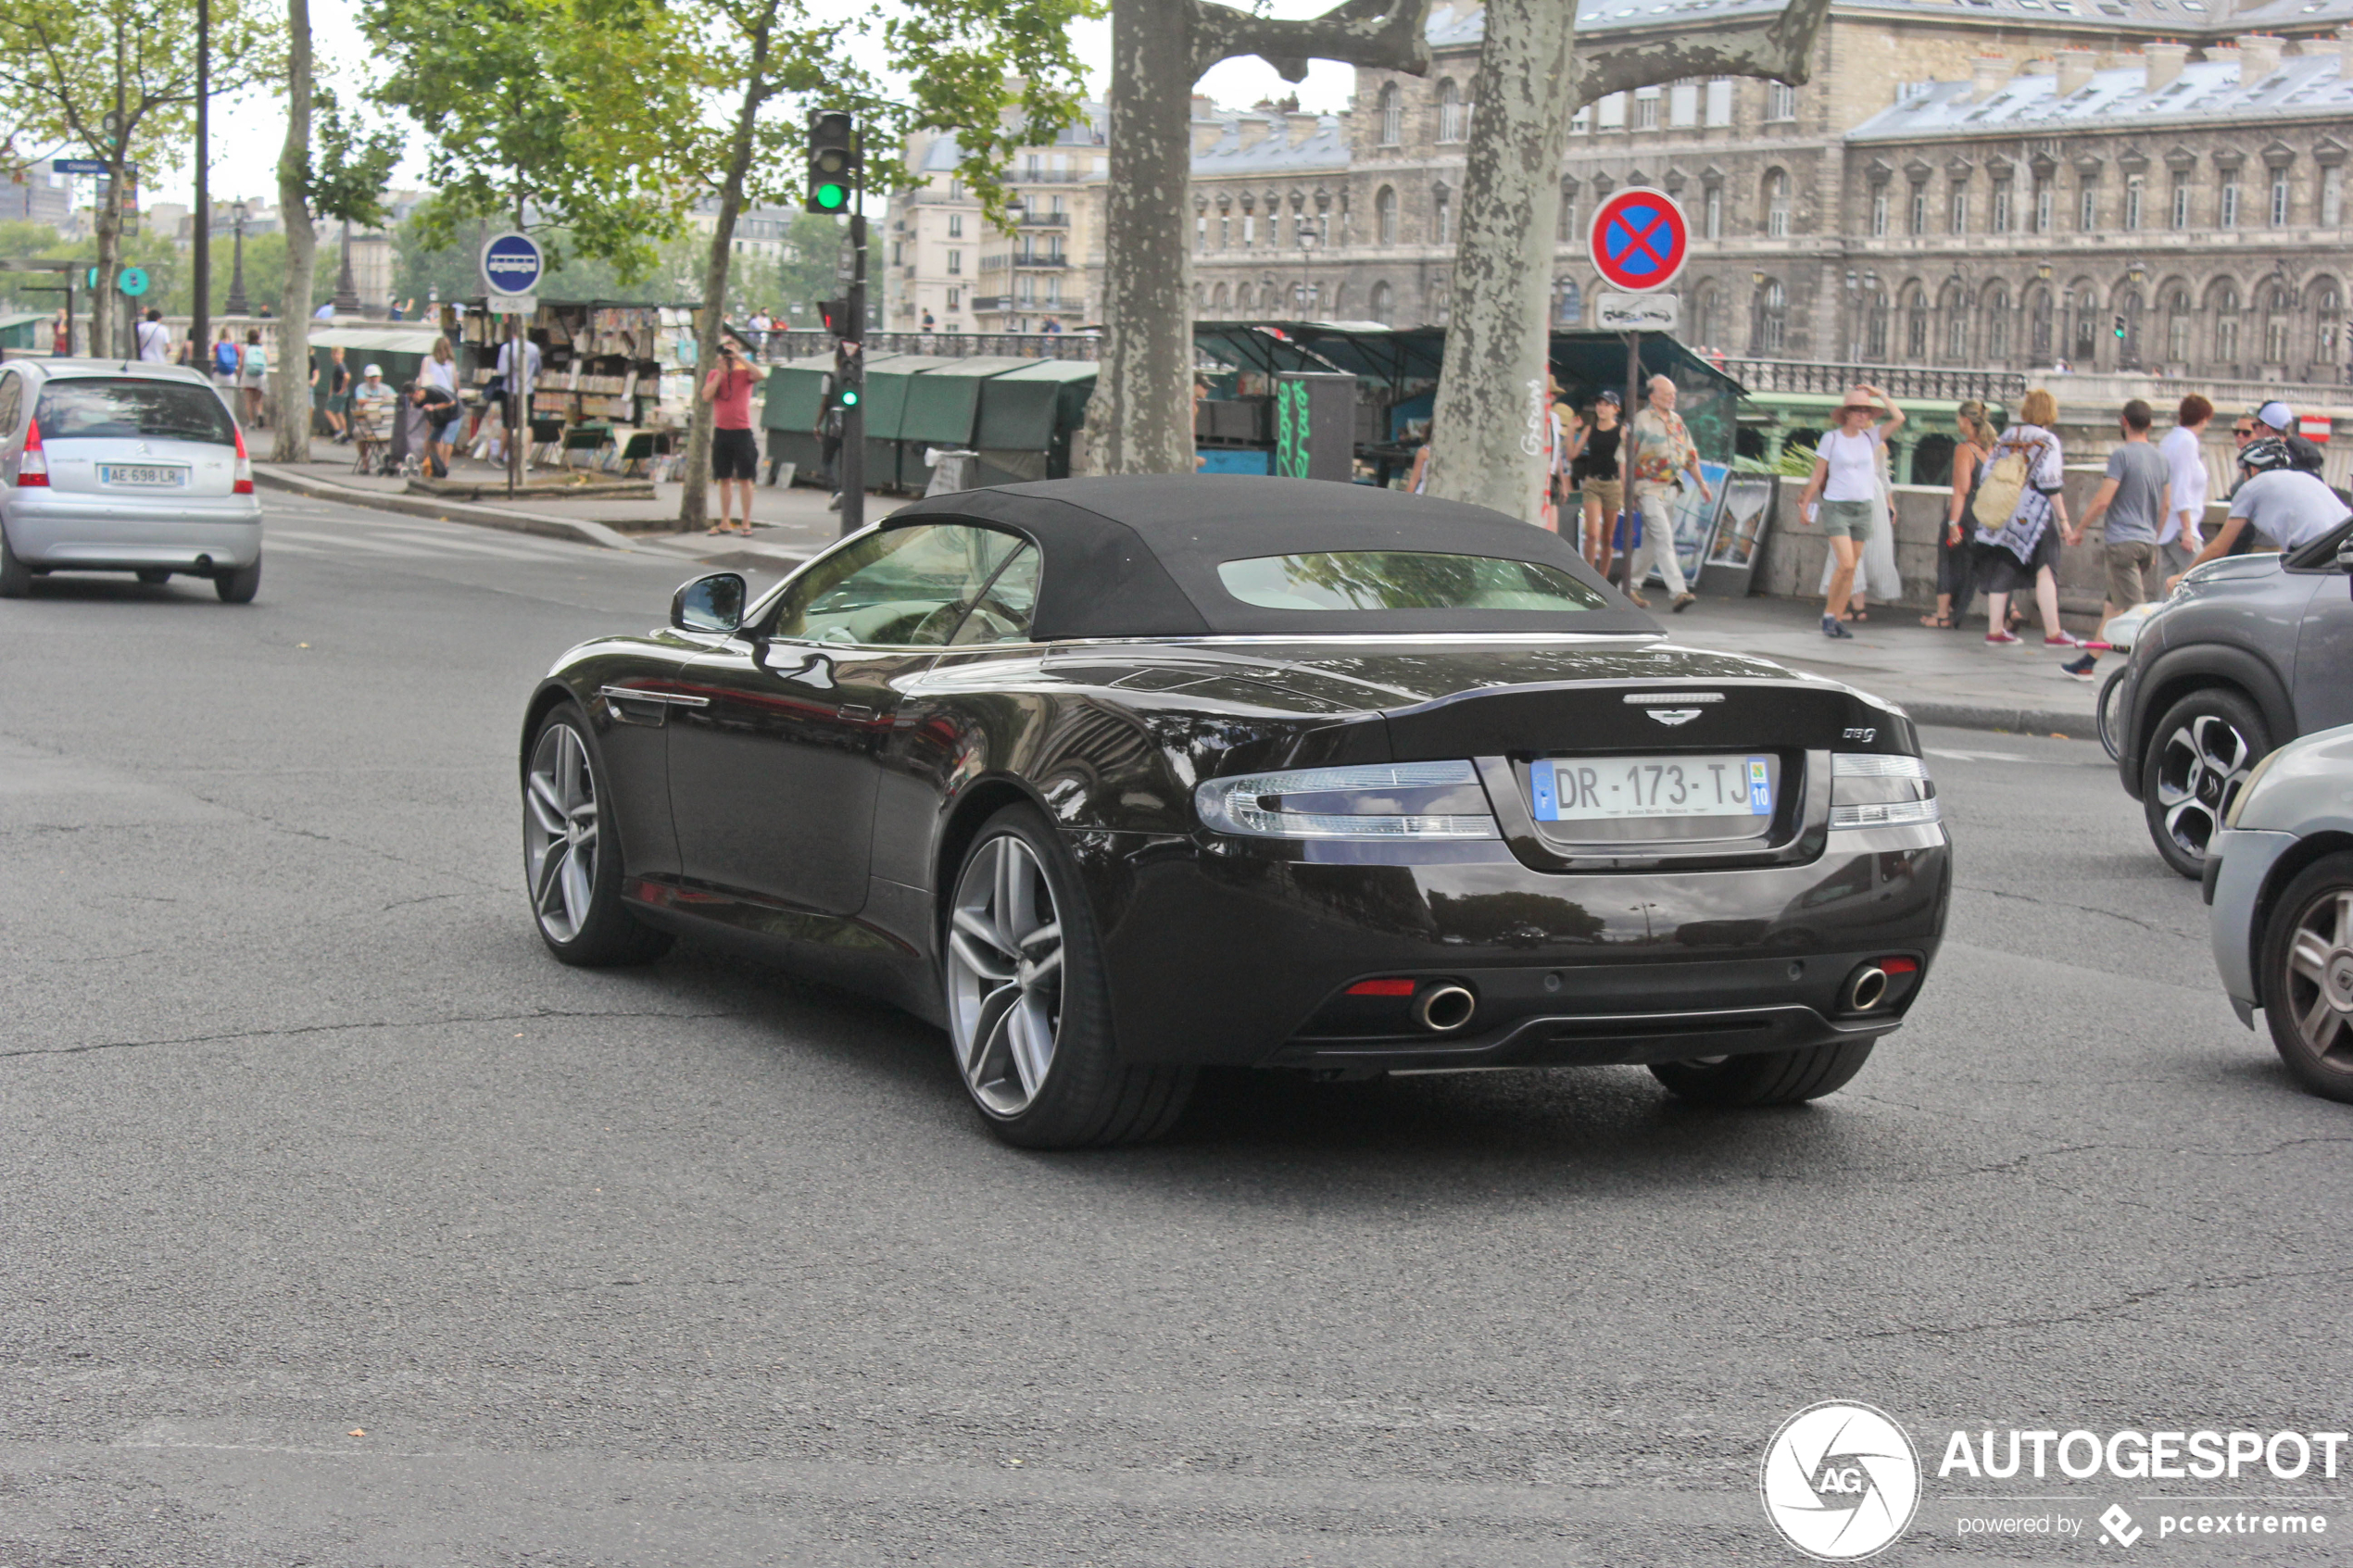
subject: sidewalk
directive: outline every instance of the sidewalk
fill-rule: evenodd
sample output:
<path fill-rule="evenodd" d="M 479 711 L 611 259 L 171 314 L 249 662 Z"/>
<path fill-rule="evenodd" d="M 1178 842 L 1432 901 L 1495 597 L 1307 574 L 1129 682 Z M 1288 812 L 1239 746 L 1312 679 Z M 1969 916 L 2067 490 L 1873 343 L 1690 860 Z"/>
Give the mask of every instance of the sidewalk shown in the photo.
<path fill-rule="evenodd" d="M 2125 656 L 2103 654 L 2094 682 L 2075 682 L 2057 668 L 2072 651 L 2044 646 L 2039 628 L 2031 623 L 2018 646 L 1988 646 L 1980 619 L 1956 632 L 1919 626 L 1917 609 L 1872 605 L 1868 624 L 1849 626 L 1851 640 L 1831 640 L 1820 633 L 1820 600 L 1755 597 L 1734 600 L 1702 597 L 1680 615 L 1666 613 L 1664 596 L 1653 588 L 1654 614 L 1674 641 L 1692 646 L 1757 656 L 1851 684 L 1899 704 L 1919 722 L 2096 739 L 2095 705 L 2099 686 Z"/>
<path fill-rule="evenodd" d="M 254 463 L 258 483 L 325 499 L 417 516 L 563 538 L 615 549 L 649 550 L 726 565 L 746 564 L 771 570 L 803 559 L 839 536 L 838 514 L 827 509 L 827 492 L 811 487 L 753 489 L 754 538 L 710 536 L 700 530 L 681 533 L 676 523 L 684 486 L 674 483 L 656 483 L 651 498 L 581 498 L 541 492 L 510 501 L 498 496 L 469 502 L 407 493 L 408 480 L 354 473 L 352 448 L 314 438 L 309 463 Z M 453 479 L 502 482 L 503 470 L 461 457 L 452 466 Z M 865 515 L 870 521 L 906 503 L 903 498 L 869 494 Z M 556 478 L 555 470 L 535 470 L 535 481 Z M 709 497 L 710 516 L 719 516 L 715 489 Z M 721 556 L 747 556 L 748 561 L 716 560 Z"/>
<path fill-rule="evenodd" d="M 2066 650 L 2045 648 L 2033 626 L 2020 646 L 1988 646 L 1980 621 L 1958 633 L 1920 627 L 1916 610 L 1874 605 L 1869 624 L 1851 627 L 1852 640 L 1834 641 L 1821 636 L 1818 599 L 1702 597 L 1682 615 L 1670 614 L 1655 590 L 1655 617 L 1672 640 L 1692 646 L 1756 656 L 1850 684 L 1899 704 L 1919 722 L 2094 739 L 2098 684 L 2073 681 L 2058 670 Z M 838 537 L 838 518 L 819 488 L 755 489 L 753 539 L 675 531 L 681 485 L 658 483 L 653 499 L 539 498 L 468 504 L 405 493 L 406 480 L 353 475 L 350 448 L 314 441 L 312 462 L 297 465 L 255 464 L 259 483 L 322 498 L 453 521 L 553 536 L 725 569 L 776 572 L 789 569 Z M 869 494 L 864 516 L 870 522 L 907 504 L 906 498 Z M 492 477 L 498 470 L 460 458 L 453 477 Z M 2100 680 L 2118 666 L 2119 654 L 2101 659 Z"/>

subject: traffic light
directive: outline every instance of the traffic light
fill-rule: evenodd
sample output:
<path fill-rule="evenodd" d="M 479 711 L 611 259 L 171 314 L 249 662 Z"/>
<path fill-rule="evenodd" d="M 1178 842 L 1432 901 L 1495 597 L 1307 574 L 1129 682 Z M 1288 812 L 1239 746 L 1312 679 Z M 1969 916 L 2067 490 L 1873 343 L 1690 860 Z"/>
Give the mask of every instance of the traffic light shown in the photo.
<path fill-rule="evenodd" d="M 814 302 L 824 331 L 838 338 L 849 336 L 849 307 L 847 299 L 824 299 Z"/>
<path fill-rule="evenodd" d="M 2126 327 L 2125 319 L 2121 314 L 2114 316 L 2112 330 L 2114 337 L 2120 341 L 2126 337 Z"/>
<path fill-rule="evenodd" d="M 843 111 L 812 111 L 809 120 L 808 184 L 804 209 L 815 213 L 837 214 L 848 210 L 852 199 L 854 178 L 860 164 L 853 117 Z"/>

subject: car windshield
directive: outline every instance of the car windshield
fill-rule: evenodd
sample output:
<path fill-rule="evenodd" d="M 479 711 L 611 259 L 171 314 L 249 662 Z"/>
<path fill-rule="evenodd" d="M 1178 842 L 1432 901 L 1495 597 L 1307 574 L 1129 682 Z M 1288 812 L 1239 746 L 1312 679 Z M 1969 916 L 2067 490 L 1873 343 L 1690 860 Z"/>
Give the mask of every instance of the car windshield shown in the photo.
<path fill-rule="evenodd" d="M 1327 611 L 1487 609 L 1579 612 L 1607 608 L 1602 594 L 1559 569 L 1538 562 L 1464 555 L 1364 550 L 1264 557 L 1225 561 L 1216 571 L 1226 591 L 1243 603 L 1267 608 Z"/>
<path fill-rule="evenodd" d="M 158 439 L 234 445 L 237 433 L 227 408 L 214 391 L 200 385 L 159 379 L 84 377 L 52 381 L 42 389 L 34 414 L 44 439 Z"/>
<path fill-rule="evenodd" d="M 934 646 L 946 644 L 978 593 L 1023 542 L 1013 535 L 969 525 L 952 524 L 885 529 L 816 564 L 790 586 L 770 634 L 778 638 L 875 646 Z M 1026 628 L 1026 608 L 1019 615 Z"/>

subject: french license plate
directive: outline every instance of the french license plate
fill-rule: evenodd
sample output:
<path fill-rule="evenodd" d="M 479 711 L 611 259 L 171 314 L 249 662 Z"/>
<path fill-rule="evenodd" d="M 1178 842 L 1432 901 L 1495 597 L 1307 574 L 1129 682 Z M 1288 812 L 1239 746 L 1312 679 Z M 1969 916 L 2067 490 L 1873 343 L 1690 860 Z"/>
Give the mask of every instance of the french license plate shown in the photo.
<path fill-rule="evenodd" d="M 188 470 L 182 467 L 128 465 L 102 465 L 100 470 L 102 484 L 151 487 L 178 487 L 187 483 Z"/>
<path fill-rule="evenodd" d="M 1548 822 L 1735 816 L 1769 817 L 1774 809 L 1772 771 L 1766 756 L 1680 755 L 1537 760 L 1530 765 L 1531 802 L 1534 817 Z"/>

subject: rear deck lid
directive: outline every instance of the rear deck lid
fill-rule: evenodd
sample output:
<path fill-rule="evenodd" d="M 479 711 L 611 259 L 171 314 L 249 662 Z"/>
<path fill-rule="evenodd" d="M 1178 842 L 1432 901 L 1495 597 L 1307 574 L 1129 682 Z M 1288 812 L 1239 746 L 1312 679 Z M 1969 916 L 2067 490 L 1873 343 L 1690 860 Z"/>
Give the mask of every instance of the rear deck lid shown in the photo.
<path fill-rule="evenodd" d="M 152 377 L 90 375 L 55 378 L 43 385 L 33 412 L 49 466 L 50 486 L 57 492 L 157 500 L 227 498 L 233 492 L 238 433 L 228 409 L 213 388 L 194 383 Z"/>

